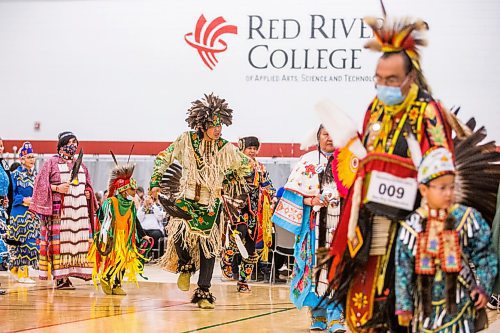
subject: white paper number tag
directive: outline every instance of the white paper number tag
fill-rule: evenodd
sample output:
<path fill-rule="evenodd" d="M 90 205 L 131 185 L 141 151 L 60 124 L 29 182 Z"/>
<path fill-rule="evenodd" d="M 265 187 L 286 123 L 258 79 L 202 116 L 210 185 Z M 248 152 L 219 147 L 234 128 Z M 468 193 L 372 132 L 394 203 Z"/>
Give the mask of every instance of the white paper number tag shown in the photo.
<path fill-rule="evenodd" d="M 370 182 L 367 195 L 365 201 L 370 202 L 374 202 L 410 211 L 412 211 L 414 207 L 417 194 L 418 185 L 416 179 L 412 178 L 401 178 L 385 172 L 377 171 L 372 171 L 371 173 Z"/>

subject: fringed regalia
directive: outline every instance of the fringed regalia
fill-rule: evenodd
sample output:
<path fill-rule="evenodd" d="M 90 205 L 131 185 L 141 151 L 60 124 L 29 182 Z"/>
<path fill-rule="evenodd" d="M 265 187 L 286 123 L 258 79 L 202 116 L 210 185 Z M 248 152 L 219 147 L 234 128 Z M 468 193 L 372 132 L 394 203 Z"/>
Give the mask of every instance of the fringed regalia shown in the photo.
<path fill-rule="evenodd" d="M 343 324 L 342 308 L 334 302 L 329 302 L 329 297 L 323 298 L 328 289 L 327 270 L 319 265 L 325 258 L 327 248 L 330 247 L 335 230 L 339 221 L 340 209 L 340 203 L 330 205 L 315 212 L 312 207 L 304 204 L 304 198 L 313 197 L 327 190 L 333 193 L 335 198 L 339 200 L 340 198 L 332 173 L 332 166 L 333 156 L 329 156 L 317 151 L 312 151 L 302 156 L 292 171 L 286 184 L 283 195 L 278 203 L 272 219 L 273 223 L 291 232 L 296 235 L 296 239 L 294 251 L 295 262 L 290 289 L 290 299 L 299 310 L 304 306 L 310 307 L 313 324 L 318 321 L 323 322 L 325 328 Z"/>
<path fill-rule="evenodd" d="M 106 200 L 98 211 L 94 238 L 94 242 L 89 252 L 89 259 L 94 262 L 92 277 L 96 284 L 100 279 L 112 287 L 119 286 L 124 278 L 128 281 L 133 282 L 137 282 L 137 276 L 144 274 L 144 263 L 146 259 L 141 241 L 145 235 L 138 222 L 136 208 L 133 201 L 125 199 L 121 194 L 117 193 L 116 195 Z"/>
<path fill-rule="evenodd" d="M 14 199 L 7 234 L 7 238 L 12 245 L 9 248 L 9 268 L 27 266 L 31 266 L 36 269 L 38 268 L 38 256 L 39 250 L 37 242 L 39 238 L 40 228 L 38 216 L 32 212 L 28 210 L 28 206 L 24 205 L 23 199 L 32 197 L 34 182 L 37 173 L 33 170 L 27 170 L 25 167 L 21 166 L 11 174 L 11 178 L 13 186 L 13 195 Z"/>
<path fill-rule="evenodd" d="M 352 331 L 360 331 L 371 328 L 394 331 L 406 330 L 396 323 L 395 310 L 395 270 L 394 259 L 396 255 L 395 246 L 399 230 L 398 222 L 404 220 L 408 211 L 415 205 L 421 205 L 419 196 L 406 197 L 408 193 L 416 194 L 416 171 L 413 160 L 408 157 L 416 155 L 422 156 L 421 149 L 431 146 L 428 152 L 434 151 L 441 141 L 433 140 L 419 143 L 415 152 L 412 140 L 398 142 L 407 147 L 407 156 L 399 156 L 394 153 L 405 151 L 399 149 L 397 142 L 391 154 L 387 151 L 373 152 L 375 146 L 368 145 L 367 149 L 372 151 L 360 162 L 356 180 L 350 191 L 330 253 L 333 259 L 329 277 L 334 290 L 334 299 L 346 302 L 346 319 Z M 500 157 L 494 142 L 482 143 L 486 137 L 484 127 L 474 131 L 476 121 L 472 119 L 467 123 L 468 127 L 457 128 L 457 133 L 464 130 L 467 134 L 461 138 L 457 135 L 452 142 L 445 142 L 448 147 L 454 146 L 456 162 L 456 199 L 459 203 L 475 207 L 490 221 L 494 216 L 496 193 L 499 182 L 498 161 Z M 428 140 L 433 138 L 432 134 L 424 132 L 420 140 Z M 386 195 L 382 202 L 376 192 Z M 373 135 L 368 142 L 376 141 L 378 137 Z M 474 229 L 467 229 L 469 234 Z M 398 198 L 403 201 L 397 203 Z M 449 137 L 445 131 L 444 136 Z"/>
<path fill-rule="evenodd" d="M 87 258 L 89 249 L 92 242 L 91 219 L 95 215 L 92 207 L 96 207 L 95 199 L 91 185 L 90 177 L 87 168 L 81 163 L 77 176 L 78 181 L 70 184 L 69 193 L 63 194 L 52 191 L 51 184 L 58 185 L 65 183 L 70 183 L 72 168 L 75 162 L 71 160 L 66 160 L 56 154 L 44 163 L 35 181 L 32 202 L 29 209 L 39 215 L 41 228 L 40 233 L 40 257 L 39 261 L 40 279 L 45 280 L 51 275 L 56 279 L 61 279 L 67 277 L 77 277 L 86 280 L 90 280 L 92 276 L 92 264 Z M 90 201 L 85 198 L 85 191 L 90 191 Z"/>
<path fill-rule="evenodd" d="M 242 200 L 235 196 L 243 196 L 246 192 L 245 176 L 249 173 L 248 158 L 237 150 L 235 146 L 220 137 L 221 126 L 232 124 L 232 111 L 225 100 L 210 93 L 201 99 L 194 101 L 188 111 L 187 123 L 193 131 L 184 132 L 164 151 L 157 156 L 150 185 L 151 189 L 160 188 L 159 199 L 171 218 L 166 227 L 167 239 L 167 249 L 159 264 L 167 270 L 180 273 L 177 283 L 180 290 L 189 291 L 190 277 L 193 272 L 200 270 L 198 284 L 191 301 L 204 309 L 214 309 L 215 298 L 210 292 L 211 282 L 216 256 L 220 255 L 224 222 L 222 216 L 229 212 L 229 207 L 233 205 L 233 217 L 240 204 L 232 205 Z"/>
<path fill-rule="evenodd" d="M 192 216 L 189 220 L 176 217 L 171 217 L 166 227 L 166 234 L 168 235 L 166 252 L 159 263 L 165 269 L 172 272 L 179 272 L 180 268 L 176 251 L 174 246 L 175 242 L 181 240 L 184 248 L 190 251 L 192 270 L 198 270 L 200 266 L 200 247 L 206 258 L 211 258 L 220 254 L 222 244 L 223 224 L 218 221 L 221 215 L 223 183 L 227 184 L 227 190 L 233 185 L 232 191 L 241 191 L 237 187 L 245 182 L 243 177 L 249 173 L 248 158 L 239 152 L 236 147 L 222 138 L 212 141 L 203 140 L 196 131 L 189 131 L 182 134 L 164 151 L 157 156 L 151 182 L 151 187 L 159 187 L 164 173 L 175 160 L 182 166 L 182 176 L 178 195 L 175 201 L 176 207 Z"/>
<path fill-rule="evenodd" d="M 492 241 L 493 247 L 498 257 L 500 257 L 500 186 L 497 195 L 497 199 L 496 212 L 492 224 Z M 493 290 L 493 294 L 500 295 L 500 274 L 497 274 Z M 499 271 L 500 269 L 500 262 L 498 266 Z"/>
<path fill-rule="evenodd" d="M 8 255 L 8 251 L 7 246 L 5 242 L 7 234 L 7 223 L 8 219 L 7 208 L 4 204 L 4 200 L 8 197 L 9 187 L 10 181 L 9 176 L 6 170 L 8 170 L 8 166 L 5 161 L 1 158 L 0 169 L 0 264 L 3 264 L 7 262 Z"/>
<path fill-rule="evenodd" d="M 470 295 L 473 290 L 478 289 L 486 295 L 490 295 L 497 270 L 497 259 L 491 245 L 491 231 L 486 221 L 476 209 L 457 204 L 447 210 L 436 210 L 423 207 L 418 209 L 404 220 L 396 241 L 397 252 L 396 263 L 396 315 L 405 312 L 413 313 L 414 319 L 411 328 L 411 332 L 447 333 L 445 332 L 472 333 L 480 328 L 475 326 L 476 309 Z M 473 274 L 471 267 L 475 268 Z"/>
<path fill-rule="evenodd" d="M 373 101 L 366 115 L 364 129 L 362 136 L 364 145 L 369 153 L 367 157 L 361 162 L 364 168 L 358 172 L 358 191 L 355 184 L 351 189 L 338 233 L 339 241 L 335 241 L 333 246 L 339 260 L 343 256 L 343 265 L 350 268 L 342 268 L 343 274 L 337 274 L 336 291 L 338 299 L 346 301 L 346 320 L 353 331 L 361 327 L 390 327 L 393 316 L 394 282 L 394 240 L 397 233 L 398 221 L 415 208 L 395 209 L 388 204 L 367 205 L 368 201 L 366 196 L 373 170 L 400 178 L 416 178 L 416 171 L 411 159 L 406 137 L 411 133 L 417 139 L 422 153 L 434 146 L 451 147 L 451 131 L 444 120 L 438 104 L 414 84 L 404 102 L 398 107 L 387 107 L 377 99 Z M 359 220 L 355 238 L 348 242 L 352 250 L 344 252 L 353 198 L 359 201 Z M 418 206 L 418 199 L 413 203 Z"/>
<path fill-rule="evenodd" d="M 346 320 L 351 330 L 355 332 L 371 329 L 398 331 L 403 329 L 398 325 L 394 312 L 395 293 L 394 288 L 394 262 L 396 238 L 399 222 L 410 212 L 419 206 L 420 199 L 415 196 L 417 190 L 415 167 L 411 158 L 409 139 L 413 139 L 417 150 L 422 154 L 432 147 L 442 146 L 452 150 L 451 129 L 446 121 L 443 109 L 429 94 L 429 89 L 420 69 L 418 46 L 426 43 L 420 37 L 419 32 L 427 29 L 427 25 L 421 21 L 411 22 L 406 20 L 392 24 L 386 20 L 385 24 L 381 29 L 375 19 L 366 19 L 367 24 L 371 25 L 376 39 L 368 43 L 366 47 L 385 52 L 404 52 L 408 56 L 417 75 L 416 83 L 412 84 L 404 100 L 400 104 L 388 106 L 376 97 L 366 112 L 361 140 L 368 154 L 361 162 L 355 182 L 350 190 L 337 232 L 330 251 L 333 261 L 329 275 L 334 291 L 334 299 L 345 304 Z M 394 204 L 392 198 L 403 199 L 407 204 Z M 377 190 L 384 195 L 376 195 Z M 398 193 L 392 191 L 401 188 Z M 413 194 L 408 196 L 410 190 Z"/>
<path fill-rule="evenodd" d="M 246 178 L 251 189 L 246 199 L 244 206 L 240 211 L 235 221 L 227 221 L 226 245 L 223 252 L 221 260 L 221 267 L 223 275 L 227 278 L 233 278 L 237 272 L 232 271 L 239 266 L 239 280 L 245 283 L 252 274 L 254 266 L 260 258 L 264 261 L 268 260 L 268 249 L 272 245 L 271 200 L 275 192 L 269 175 L 265 167 L 262 163 L 255 161 L 251 174 Z M 241 258 L 233 233 L 239 233 L 249 258 Z M 262 242 L 263 246 L 260 256 L 256 250 L 256 245 Z"/>

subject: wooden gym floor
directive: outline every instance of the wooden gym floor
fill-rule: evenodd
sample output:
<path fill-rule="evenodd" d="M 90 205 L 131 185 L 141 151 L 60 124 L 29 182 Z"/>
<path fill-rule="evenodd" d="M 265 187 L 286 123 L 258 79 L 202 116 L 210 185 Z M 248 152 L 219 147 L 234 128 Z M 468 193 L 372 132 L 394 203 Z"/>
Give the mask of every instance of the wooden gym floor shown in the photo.
<path fill-rule="evenodd" d="M 191 294 L 196 285 L 192 284 L 190 292 L 182 292 L 176 288 L 176 275 L 148 266 L 145 273 L 149 278 L 149 282 L 139 282 L 139 286 L 129 283 L 124 286 L 128 296 L 106 296 L 90 282 L 73 279 L 76 291 L 55 291 L 51 282 L 39 281 L 34 285 L 21 284 L 10 278 L 8 272 L 0 272 L 0 283 L 9 294 L 0 297 L 0 332 L 61 332 L 65 333 L 84 332 L 234 332 L 308 332 L 309 321 L 307 310 L 296 310 L 289 300 L 289 287 L 285 285 L 270 285 L 266 283 L 253 283 L 251 294 L 240 294 L 236 292 L 235 282 L 221 282 L 219 270 L 214 273 L 212 291 L 217 298 L 215 310 L 201 310 L 189 302 Z M 491 320 L 495 321 L 486 332 L 500 332 L 500 316 L 491 310 L 489 314 Z M 198 276 L 194 276 L 190 282 L 195 282 Z"/>
<path fill-rule="evenodd" d="M 53 283 L 37 280 L 35 285 L 20 284 L 10 277 L 7 272 L 0 272 L 1 288 L 6 289 L 8 294 L 0 297 L 0 332 L 192 332 L 308 332 L 309 319 L 306 310 L 299 311 L 289 302 L 289 288 L 285 285 L 270 285 L 266 283 L 253 283 L 251 294 L 240 294 L 236 292 L 235 282 L 221 282 L 218 272 L 214 273 L 212 292 L 217 298 L 215 310 L 202 310 L 189 302 L 198 276 L 192 277 L 191 292 L 181 292 L 176 285 L 176 276 L 153 267 L 147 267 L 146 276 L 155 282 L 139 282 L 138 286 L 131 283 L 123 285 L 128 296 L 107 296 L 90 282 L 72 279 L 77 290 L 71 291 L 53 290 Z"/>

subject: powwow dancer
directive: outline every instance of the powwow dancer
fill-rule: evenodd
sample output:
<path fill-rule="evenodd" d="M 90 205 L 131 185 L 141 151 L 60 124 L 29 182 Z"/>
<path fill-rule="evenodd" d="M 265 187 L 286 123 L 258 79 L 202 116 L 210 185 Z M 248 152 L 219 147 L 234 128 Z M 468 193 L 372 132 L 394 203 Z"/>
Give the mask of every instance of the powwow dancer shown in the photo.
<path fill-rule="evenodd" d="M 146 236 L 137 218 L 137 211 L 134 203 L 137 187 L 137 181 L 132 177 L 135 166 L 128 164 L 121 166 L 116 165 L 110 176 L 108 190 L 108 197 L 98 211 L 93 245 L 89 253 L 90 261 L 94 262 L 93 277 L 95 283 L 99 280 L 103 292 L 108 295 L 127 295 L 122 288 L 122 282 L 124 278 L 132 282 L 137 282 L 137 275 L 143 275 L 145 258 L 144 253 L 151 245 L 151 238 Z"/>
<path fill-rule="evenodd" d="M 484 329 L 476 318 L 478 310 L 485 309 L 497 271 L 497 258 L 492 247 L 490 229 L 486 221 L 478 211 L 473 208 L 454 203 L 455 193 L 455 177 L 459 177 L 459 172 L 455 168 L 451 153 L 443 148 L 429 150 L 418 169 L 418 179 L 420 192 L 425 199 L 425 203 L 403 221 L 397 240 L 396 267 L 396 313 L 401 324 L 408 326 L 413 318 L 412 332 L 459 332 L 470 333 Z M 476 268 L 472 274 L 471 264 Z"/>
<path fill-rule="evenodd" d="M 339 221 L 340 209 L 340 197 L 339 190 L 333 174 L 333 168 L 335 148 L 329 133 L 321 125 L 316 136 L 318 150 L 307 153 L 300 158 L 289 177 L 285 185 L 283 195 L 276 207 L 273 217 L 274 223 L 296 235 L 296 239 L 294 252 L 295 262 L 290 289 L 290 298 L 297 308 L 309 307 L 311 315 L 311 330 L 323 330 L 328 329 L 329 332 L 345 332 L 342 309 L 339 305 L 324 296 L 328 293 L 327 267 L 323 268 L 321 264 L 324 260 Z"/>
<path fill-rule="evenodd" d="M 38 269 L 38 253 L 39 251 L 37 242 L 39 238 L 40 223 L 37 215 L 28 210 L 33 194 L 33 188 L 36 175 L 35 166 L 35 157 L 31 142 L 24 142 L 20 150 L 19 155 L 21 162 L 21 166 L 11 173 L 11 179 L 13 187 L 13 203 L 7 233 L 7 237 L 9 245 L 9 268 L 11 273 L 16 276 L 20 283 L 36 283 L 29 277 L 28 266 Z"/>
<path fill-rule="evenodd" d="M 9 170 L 7 162 L 3 158 L 3 154 L 4 148 L 3 141 L 0 137 L 0 264 L 7 268 L 8 254 L 8 250 L 6 242 L 7 226 L 9 217 L 8 213 L 9 201 L 9 189 L 11 192 L 10 175 Z M 0 294 L 2 294 L 3 290 L 0 290 Z"/>
<path fill-rule="evenodd" d="M 52 276 L 56 281 L 56 289 L 75 289 L 68 277 L 74 277 L 89 281 L 92 276 L 92 264 L 87 258 L 89 249 L 92 242 L 91 225 L 91 219 L 94 215 L 94 209 L 96 202 L 87 168 L 82 162 L 82 150 L 76 160 L 74 156 L 79 144 L 75 135 L 71 132 L 63 132 L 58 135 L 57 155 L 53 156 L 44 163 L 35 181 L 32 199 L 29 210 L 39 214 L 41 227 L 40 236 L 40 257 L 39 261 L 40 279 L 45 280 Z"/>
<path fill-rule="evenodd" d="M 416 169 L 423 154 L 436 147 L 443 147 L 456 154 L 457 167 L 468 170 L 457 179 L 469 188 L 458 192 L 457 202 L 478 209 L 489 222 L 494 214 L 496 193 L 498 186 L 498 171 L 491 169 L 499 159 L 494 144 L 477 145 L 485 138 L 484 128 L 474 132 L 475 120 L 470 120 L 465 127 L 452 113 L 444 109 L 430 97 L 428 87 L 421 72 L 417 46 L 425 44 L 418 32 L 428 28 L 422 20 L 412 23 L 407 20 L 390 25 L 387 21 L 380 29 L 374 19 L 367 19 L 367 23 L 371 25 L 377 39 L 367 46 L 385 52 L 377 65 L 377 97 L 371 105 L 365 118 L 364 130 L 361 136 L 365 150 L 360 162 L 355 181 L 350 191 L 331 250 L 332 263 L 329 275 L 335 300 L 346 304 L 346 320 L 352 331 L 406 331 L 395 318 L 395 247 L 400 221 L 404 220 L 409 212 L 420 206 L 420 199 L 417 195 Z M 451 141 L 451 127 L 455 130 L 457 136 Z"/>
<path fill-rule="evenodd" d="M 271 217 L 272 213 L 271 202 L 275 192 L 270 177 L 263 164 L 257 161 L 256 158 L 260 145 L 258 138 L 251 136 L 239 139 L 239 150 L 249 158 L 252 171 L 247 180 L 251 189 L 245 201 L 244 207 L 240 211 L 235 221 L 228 221 L 227 236 L 227 244 L 222 254 L 221 265 L 223 275 L 227 278 L 234 278 L 238 279 L 237 286 L 237 291 L 243 293 L 251 291 L 247 281 L 252 275 L 253 269 L 261 257 L 263 261 L 268 261 L 268 250 L 272 243 L 272 232 Z M 244 256 L 240 253 L 235 238 L 237 234 L 244 247 Z M 256 250 L 256 244 L 263 242 L 263 248 L 260 256 Z"/>
<path fill-rule="evenodd" d="M 434 146 L 452 149 L 451 128 L 447 121 L 444 109 L 432 97 L 420 66 L 419 46 L 426 45 L 421 33 L 427 29 L 427 24 L 420 20 L 415 21 L 403 20 L 391 22 L 387 19 L 381 27 L 376 18 L 368 18 L 364 21 L 373 28 L 375 39 L 367 43 L 366 48 L 384 52 L 378 62 L 375 76 L 377 96 L 370 105 L 366 114 L 361 138 L 365 157 L 361 159 L 355 182 L 351 188 L 330 253 L 333 258 L 330 273 L 335 300 L 345 304 L 346 321 L 352 331 L 356 332 L 371 329 L 382 331 L 406 331 L 398 323 L 394 315 L 395 296 L 394 285 L 394 269 L 395 241 L 400 221 L 419 204 L 420 199 L 416 197 L 416 170 L 412 160 L 414 153 L 422 154 Z M 390 184 L 401 189 L 397 194 L 385 190 Z M 379 189 L 383 194 L 377 194 Z"/>
<path fill-rule="evenodd" d="M 220 254 L 224 224 L 219 221 L 223 213 L 222 200 L 223 192 L 228 196 L 235 196 L 241 194 L 246 186 L 244 177 L 249 173 L 248 158 L 239 152 L 237 148 L 221 137 L 222 125 L 232 125 L 232 112 L 225 100 L 211 94 L 193 102 L 186 120 L 193 131 L 184 132 L 164 151 L 157 156 L 150 185 L 153 195 L 159 193 L 161 188 L 160 202 L 165 206 L 167 212 L 171 218 L 167 226 L 167 249 L 160 263 L 167 270 L 180 273 L 177 283 L 179 288 L 184 291 L 189 290 L 191 274 L 200 269 L 198 287 L 194 292 L 192 302 L 204 309 L 214 309 L 215 298 L 210 291 L 211 281 L 216 256 Z"/>

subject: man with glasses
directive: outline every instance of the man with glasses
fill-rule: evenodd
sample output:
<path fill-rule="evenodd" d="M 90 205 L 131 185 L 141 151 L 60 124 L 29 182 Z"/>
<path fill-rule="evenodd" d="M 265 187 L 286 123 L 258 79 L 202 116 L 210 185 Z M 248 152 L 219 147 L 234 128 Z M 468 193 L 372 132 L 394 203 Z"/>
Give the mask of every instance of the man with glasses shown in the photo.
<path fill-rule="evenodd" d="M 484 310 L 497 273 L 497 257 L 492 246 L 490 228 L 486 220 L 478 210 L 456 202 L 455 197 L 455 178 L 460 177 L 460 170 L 455 167 L 452 154 L 444 148 L 436 148 L 428 151 L 418 169 L 419 192 L 426 201 L 402 222 L 396 242 L 396 313 L 401 324 L 413 326 L 413 331 L 424 332 L 477 332 L 484 328 L 484 323 L 477 319 L 486 317 Z M 475 267 L 474 273 L 470 268 L 469 264 Z"/>
<path fill-rule="evenodd" d="M 406 138 L 411 132 L 416 138 L 423 153 L 433 146 L 442 146 L 452 150 L 451 137 L 451 130 L 447 124 L 441 104 L 434 100 L 430 93 L 430 89 L 424 79 L 417 59 L 412 60 L 406 51 L 397 49 L 383 53 L 378 62 L 375 77 L 375 86 L 377 94 L 366 112 L 363 129 L 363 142 L 369 152 L 383 152 L 404 157 L 411 157 Z"/>
<path fill-rule="evenodd" d="M 424 21 L 409 22 L 405 21 L 386 23 L 381 27 L 377 18 L 366 18 L 366 22 L 373 30 L 375 39 L 367 43 L 366 47 L 383 53 L 378 62 L 374 76 L 376 96 L 369 106 L 365 116 L 361 140 L 368 153 L 367 157 L 362 160 L 357 175 L 358 179 L 351 190 L 330 251 L 333 258 L 329 276 L 335 300 L 345 304 L 346 322 L 353 333 L 366 330 L 399 332 L 407 331 L 395 321 L 394 260 L 396 239 L 400 221 L 420 204 L 420 200 L 416 195 L 416 172 L 411 157 L 417 158 L 431 148 L 437 146 L 452 150 L 451 129 L 446 120 L 441 105 L 432 98 L 429 87 L 422 73 L 418 47 L 426 44 L 419 34 L 428 27 Z"/>

